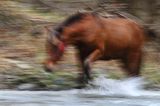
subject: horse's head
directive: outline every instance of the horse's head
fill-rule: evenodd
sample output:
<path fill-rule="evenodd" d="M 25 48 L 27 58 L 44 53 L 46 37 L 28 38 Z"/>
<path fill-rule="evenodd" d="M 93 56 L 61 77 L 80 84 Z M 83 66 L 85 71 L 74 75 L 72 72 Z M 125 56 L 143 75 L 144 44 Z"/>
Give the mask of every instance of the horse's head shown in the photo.
<path fill-rule="evenodd" d="M 64 46 L 65 48 L 64 41 L 65 43 L 66 44 L 73 44 L 76 40 L 78 38 L 74 38 L 78 35 L 79 35 L 80 31 L 79 30 L 79 26 L 81 30 L 81 28 L 79 25 L 78 28 L 76 23 L 80 23 L 80 22 L 83 18 L 84 17 L 88 15 L 82 13 L 78 13 L 74 15 L 69 17 L 62 23 L 53 30 L 53 27 L 49 27 L 49 26 L 46 27 L 47 35 L 47 41 L 46 46 L 48 54 L 48 58 L 45 63 L 45 67 L 47 71 L 52 71 L 55 63 L 59 60 L 62 55 L 64 51 Z M 78 34 L 77 32 L 78 29 Z"/>
<path fill-rule="evenodd" d="M 48 57 L 45 62 L 45 69 L 47 72 L 51 72 L 53 71 L 55 66 L 54 66 L 57 62 L 61 58 L 64 51 L 65 46 L 64 43 L 59 36 L 57 36 L 59 32 L 56 31 L 51 28 L 47 27 L 46 26 L 47 35 L 46 48 L 48 55 Z"/>

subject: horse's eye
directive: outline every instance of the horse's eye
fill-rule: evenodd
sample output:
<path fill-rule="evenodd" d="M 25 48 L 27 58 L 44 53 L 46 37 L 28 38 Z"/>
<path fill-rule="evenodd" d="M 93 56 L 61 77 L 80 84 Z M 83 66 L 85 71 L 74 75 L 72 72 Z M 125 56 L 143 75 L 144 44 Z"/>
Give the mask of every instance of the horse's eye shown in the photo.
<path fill-rule="evenodd" d="M 50 46 L 53 52 L 54 51 L 57 49 L 57 45 L 56 45 L 52 43 L 50 43 Z"/>

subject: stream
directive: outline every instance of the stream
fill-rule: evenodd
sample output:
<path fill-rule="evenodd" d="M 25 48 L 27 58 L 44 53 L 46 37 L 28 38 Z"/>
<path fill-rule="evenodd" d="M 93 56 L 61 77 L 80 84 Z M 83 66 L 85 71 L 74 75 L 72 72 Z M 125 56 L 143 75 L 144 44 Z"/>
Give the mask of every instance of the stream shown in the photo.
<path fill-rule="evenodd" d="M 20 91 L 6 90 L 0 91 L 0 106 L 160 106 L 160 91 L 145 90 L 143 87 L 145 83 L 144 79 L 140 78 L 131 78 L 120 80 L 115 80 L 106 78 L 102 76 L 101 76 L 97 78 L 89 85 L 93 85 L 83 89 L 76 89 L 60 91 Z"/>

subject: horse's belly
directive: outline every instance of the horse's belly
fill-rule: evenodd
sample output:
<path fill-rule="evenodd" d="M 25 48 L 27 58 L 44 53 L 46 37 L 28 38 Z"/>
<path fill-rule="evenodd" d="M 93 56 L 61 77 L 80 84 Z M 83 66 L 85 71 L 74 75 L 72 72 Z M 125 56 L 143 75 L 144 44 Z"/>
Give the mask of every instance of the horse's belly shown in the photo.
<path fill-rule="evenodd" d="M 101 60 L 105 60 L 118 59 L 122 58 L 126 55 L 124 54 L 127 54 L 127 51 L 123 50 L 125 51 L 117 51 L 113 52 L 109 51 L 111 52 L 107 51 L 109 52 L 106 51 L 102 57 Z"/>

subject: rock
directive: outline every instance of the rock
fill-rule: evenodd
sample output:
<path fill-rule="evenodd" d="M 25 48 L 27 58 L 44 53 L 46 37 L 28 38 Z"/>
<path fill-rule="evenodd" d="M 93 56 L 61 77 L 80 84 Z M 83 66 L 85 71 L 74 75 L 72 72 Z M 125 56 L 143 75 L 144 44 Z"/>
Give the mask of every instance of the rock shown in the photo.
<path fill-rule="evenodd" d="M 66 82 L 64 78 L 56 78 L 58 79 L 54 80 L 54 83 L 60 85 L 60 84 L 64 84 Z"/>
<path fill-rule="evenodd" d="M 33 68 L 29 65 L 27 64 L 16 64 L 17 66 L 18 67 L 22 69 L 28 69 Z"/>
<path fill-rule="evenodd" d="M 22 84 L 17 87 L 18 90 L 33 90 L 37 88 L 37 85 L 29 83 L 24 83 L 26 84 Z"/>
<path fill-rule="evenodd" d="M 9 59 L 3 59 L 3 60 L 8 62 L 9 63 L 15 64 L 16 66 L 22 69 L 31 69 L 32 67 L 32 66 L 22 61 L 15 60 Z"/>
<path fill-rule="evenodd" d="M 10 87 L 8 85 L 4 84 L 0 84 L 0 89 L 8 89 Z"/>

